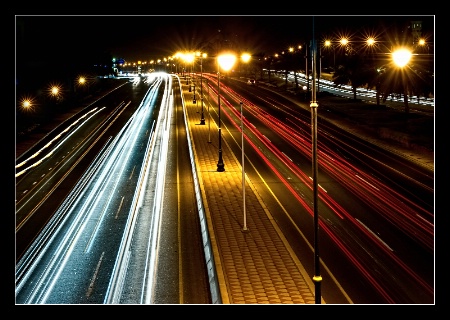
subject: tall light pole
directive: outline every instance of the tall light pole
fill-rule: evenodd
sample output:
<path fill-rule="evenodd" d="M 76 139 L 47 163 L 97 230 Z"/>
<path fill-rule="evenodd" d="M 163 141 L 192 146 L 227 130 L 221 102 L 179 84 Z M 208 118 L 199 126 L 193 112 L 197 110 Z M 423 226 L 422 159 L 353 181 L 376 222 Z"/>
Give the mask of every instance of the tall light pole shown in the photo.
<path fill-rule="evenodd" d="M 217 74 L 218 84 L 218 137 L 219 135 L 218 144 L 219 142 L 218 147 L 219 156 L 217 166 L 217 171 L 221 172 L 225 171 L 222 154 L 221 139 L 222 139 L 221 134 L 221 118 L 220 95 L 220 64 L 218 59 L 218 70 Z"/>
<path fill-rule="evenodd" d="M 306 44 L 305 47 L 305 58 L 306 64 L 305 68 L 306 84 L 306 96 L 308 96 L 309 92 L 309 74 L 308 57 L 308 44 Z"/>
<path fill-rule="evenodd" d="M 320 81 L 322 69 L 322 61 L 321 50 L 320 45 L 318 50 L 319 56 L 319 70 L 317 80 L 317 92 L 320 92 Z M 316 47 L 317 49 L 317 44 Z"/>
<path fill-rule="evenodd" d="M 243 103 L 241 100 L 240 104 L 241 118 L 241 140 L 242 160 L 242 177 L 243 207 L 243 227 L 242 231 L 244 232 L 248 232 L 246 217 L 246 213 L 245 192 L 245 172 L 244 165 L 245 161 L 244 144 L 244 132 L 243 111 Z"/>
<path fill-rule="evenodd" d="M 243 199 L 243 227 L 242 231 L 244 232 L 248 232 L 247 224 L 245 196 L 245 171 L 244 166 L 245 162 L 244 141 L 244 132 L 243 111 L 243 103 L 241 100 L 240 104 L 241 122 L 241 137 L 242 165 L 242 189 L 243 195 L 242 193 Z M 244 63 L 248 63 L 251 59 L 251 55 L 247 53 L 245 53 L 241 55 L 241 59 Z"/>
<path fill-rule="evenodd" d="M 185 63 L 185 69 L 186 69 L 185 73 L 186 84 L 189 84 L 189 92 L 191 92 L 191 89 L 192 77 L 188 70 L 188 64 L 191 64 L 191 70 L 192 68 L 192 64 L 195 58 L 195 55 L 192 53 L 185 53 L 182 55 Z M 188 73 L 189 79 L 186 78 L 188 76 L 186 76 Z"/>
<path fill-rule="evenodd" d="M 309 75 L 308 68 L 309 70 L 308 63 L 308 45 L 306 42 L 305 47 L 305 59 L 306 63 L 305 68 L 306 86 L 306 99 L 308 98 L 309 92 Z"/>
<path fill-rule="evenodd" d="M 208 143 L 211 143 L 211 138 L 210 129 L 211 119 L 210 108 L 210 104 L 211 104 L 209 100 L 208 101 Z M 207 83 L 208 92 L 207 94 L 209 98 L 209 82 L 207 77 Z"/>
<path fill-rule="evenodd" d="M 196 79 L 195 77 L 193 81 L 190 82 L 193 83 L 193 104 L 197 105 L 196 96 Z M 196 111 L 197 113 L 199 112 L 197 111 Z"/>
<path fill-rule="evenodd" d="M 325 40 L 324 42 L 324 46 L 328 48 L 331 47 L 333 50 L 333 70 L 335 73 L 336 64 L 335 47 L 336 46 L 332 44 L 331 40 Z"/>
<path fill-rule="evenodd" d="M 219 147 L 218 153 L 219 151 L 219 157 L 217 165 L 217 172 L 221 172 L 225 171 L 222 154 L 222 147 L 221 124 L 221 115 L 220 92 L 220 78 L 221 76 L 220 71 L 220 67 L 226 71 L 230 70 L 235 63 L 236 57 L 232 54 L 223 54 L 217 57 L 218 67 L 218 75 L 217 73 L 218 79 L 218 126 L 219 144 L 218 149 Z"/>
<path fill-rule="evenodd" d="M 317 147 L 317 112 L 318 104 L 316 100 L 316 54 L 317 48 L 314 33 L 314 16 L 313 19 L 313 29 L 312 52 L 312 99 L 310 104 L 312 120 L 312 154 L 313 188 L 314 224 L 314 272 L 313 281 L 315 285 L 315 304 L 321 304 L 321 284 L 322 278 L 320 274 L 319 240 L 319 225 L 318 202 L 318 170 Z"/>
<path fill-rule="evenodd" d="M 200 84 L 201 92 L 200 91 L 201 99 L 201 116 L 200 125 L 205 125 L 204 110 L 203 96 L 202 89 L 203 88 L 202 83 L 203 74 L 202 67 L 202 62 L 204 57 L 206 57 L 206 53 L 201 53 L 203 54 L 198 53 L 199 56 L 200 54 L 201 61 L 200 59 L 201 75 L 201 80 Z"/>

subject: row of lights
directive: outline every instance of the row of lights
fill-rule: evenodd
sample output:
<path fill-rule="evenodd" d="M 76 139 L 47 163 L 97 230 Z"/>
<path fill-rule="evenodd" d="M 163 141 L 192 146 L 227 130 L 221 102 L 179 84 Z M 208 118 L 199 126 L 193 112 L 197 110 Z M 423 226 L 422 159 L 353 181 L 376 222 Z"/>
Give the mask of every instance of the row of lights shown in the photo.
<path fill-rule="evenodd" d="M 220 91 L 220 81 L 221 75 L 220 70 L 227 72 L 233 67 L 238 59 L 236 55 L 232 53 L 224 53 L 217 56 L 218 70 L 217 74 L 218 84 L 218 123 L 219 145 L 218 147 L 219 157 L 217 165 L 217 171 L 221 172 L 225 171 L 225 167 L 223 162 L 222 149 L 221 122 L 221 114 Z M 207 57 L 207 53 L 195 52 L 191 52 L 183 53 L 179 52 L 174 55 L 175 59 L 176 58 L 182 59 L 185 63 L 193 64 L 196 57 L 200 57 L 201 59 L 200 65 L 201 69 L 201 82 L 203 77 L 202 65 L 203 59 Z M 248 63 L 251 59 L 251 55 L 247 53 L 241 54 L 241 59 L 244 63 Z M 200 92 L 201 99 L 202 115 L 200 124 L 205 124 L 204 119 L 203 107 L 203 103 L 202 82 L 201 85 L 201 94 Z M 195 100 L 195 91 L 194 93 L 194 102 Z"/>
<path fill-rule="evenodd" d="M 48 95 L 58 100 L 62 98 L 62 85 L 58 84 L 50 84 L 49 88 L 48 89 Z M 23 111 L 27 111 L 32 110 L 36 103 L 36 99 L 32 97 L 23 97 L 20 102 L 20 106 Z M 76 82 L 78 86 L 89 86 L 88 81 L 86 77 L 82 76 L 79 76 Z"/>
<path fill-rule="evenodd" d="M 380 37 L 373 35 L 364 35 L 363 38 L 365 39 L 359 39 L 355 41 L 348 36 L 342 36 L 338 39 L 324 38 L 321 42 L 320 48 L 326 49 L 332 49 L 334 50 L 339 47 L 343 48 L 351 46 L 351 44 L 355 43 L 364 44 L 364 47 L 374 49 L 380 46 L 384 42 L 377 39 Z M 175 55 L 156 60 L 152 58 L 149 63 L 153 65 L 155 64 L 160 64 L 164 63 L 165 65 L 169 66 L 172 61 L 180 58 L 186 61 L 185 59 L 193 59 L 192 56 L 196 57 L 195 56 L 196 53 L 176 53 Z M 427 39 L 423 37 L 416 39 L 414 46 L 417 48 L 428 48 L 429 51 L 429 45 Z M 133 67 L 145 65 L 147 64 L 147 61 L 137 61 L 139 62 L 127 63 L 123 64 L 124 67 L 129 66 L 133 66 Z M 294 48 L 290 47 L 288 52 L 294 52 Z M 302 49 L 302 45 L 298 45 L 298 50 Z M 276 53 L 272 56 L 279 57 L 278 53 Z M 284 49 L 282 53 L 284 55 Z M 267 60 L 267 57 L 263 59 Z"/>
<path fill-rule="evenodd" d="M 226 72 L 232 69 L 239 57 L 233 53 L 227 52 L 216 56 L 218 69 L 217 72 L 218 104 L 218 153 L 217 172 L 225 172 L 225 165 L 223 161 L 221 125 L 221 100 L 220 102 L 221 94 L 220 87 L 221 71 Z M 201 93 L 200 91 L 202 113 L 200 123 L 200 125 L 204 125 L 204 114 L 202 85 L 203 71 L 202 64 L 203 66 L 203 59 L 207 57 L 207 53 L 195 52 L 196 53 L 190 52 L 186 53 L 178 53 L 173 56 L 187 63 L 192 64 L 195 62 L 195 57 L 200 58 L 200 81 Z M 242 232 L 248 232 L 246 217 L 245 192 L 245 173 L 244 164 L 245 160 L 244 147 L 244 133 L 243 110 L 243 104 L 241 100 L 240 104 L 241 118 L 241 135 L 242 143 L 241 141 L 242 163 L 242 179 L 243 201 L 243 225 Z M 245 53 L 240 56 L 241 61 L 245 63 L 249 62 L 251 58 L 251 54 Z M 195 88 L 194 90 L 194 102 L 195 100 Z M 208 143 L 212 142 L 209 139 Z"/>
<path fill-rule="evenodd" d="M 360 50 L 363 49 L 374 52 L 383 45 L 385 46 L 392 58 L 392 59 L 397 66 L 404 66 L 403 62 L 406 58 L 406 63 L 409 61 L 407 57 L 411 58 L 413 51 L 405 46 L 400 47 L 396 49 L 386 47 L 383 42 L 378 40 L 372 36 L 367 36 L 363 41 L 354 41 L 349 38 L 344 36 L 336 40 L 325 38 L 319 47 L 319 57 L 322 57 L 320 53 L 321 49 L 326 50 L 333 49 L 334 63 L 335 68 L 336 58 L 335 54 L 336 48 L 347 48 L 354 49 L 351 44 L 358 44 Z M 419 38 L 413 47 L 418 48 L 426 48 L 429 52 L 429 45 L 425 38 Z M 307 55 L 308 45 L 303 46 L 299 44 L 296 49 L 292 46 L 288 48 L 288 53 L 300 52 L 305 46 L 306 52 L 305 58 Z M 279 58 L 280 54 L 276 53 L 272 55 L 275 58 Z M 268 61 L 270 56 L 263 58 Z M 280 53 L 285 55 L 285 50 Z"/>
<path fill-rule="evenodd" d="M 320 274 L 319 254 L 318 245 L 318 212 L 317 199 L 318 195 L 317 180 L 318 171 L 317 160 L 317 109 L 318 105 L 315 100 L 315 92 L 313 92 L 313 99 L 311 102 L 311 109 L 313 121 L 312 124 L 313 155 L 314 205 L 314 240 L 315 270 L 313 280 L 315 284 L 316 291 L 315 296 L 315 303 L 321 304 L 321 284 L 322 278 Z M 217 56 L 218 68 L 217 78 L 218 80 L 218 122 L 219 144 L 219 159 L 217 165 L 217 171 L 221 172 L 225 171 L 222 155 L 222 145 L 220 110 L 221 106 L 220 101 L 220 67 L 225 71 L 230 70 L 237 59 L 235 55 L 231 54 L 225 54 Z M 241 147 L 242 153 L 242 177 L 243 199 L 243 211 L 244 221 L 243 232 L 248 232 L 246 221 L 245 190 L 244 150 L 244 131 L 242 101 L 241 104 L 241 123 L 242 143 Z M 412 55 L 411 51 L 405 48 L 402 48 L 392 52 L 392 59 L 396 65 L 403 67 L 408 63 Z M 368 47 L 375 46 L 376 42 L 374 38 L 369 38 L 365 43 Z M 339 41 L 340 45 L 345 46 L 349 44 L 348 39 L 344 38 Z M 241 56 L 244 62 L 248 62 L 251 56 L 246 54 Z M 315 68 L 316 51 L 313 54 L 313 72 L 316 72 Z M 326 40 L 323 45 L 329 48 L 332 44 L 331 40 Z M 193 54 L 185 61 L 194 62 Z M 201 92 L 202 108 L 203 113 L 203 96 Z M 293 53 L 293 47 L 288 50 Z M 203 76 L 201 69 L 201 79 Z M 306 56 L 306 64 L 308 62 Z"/>

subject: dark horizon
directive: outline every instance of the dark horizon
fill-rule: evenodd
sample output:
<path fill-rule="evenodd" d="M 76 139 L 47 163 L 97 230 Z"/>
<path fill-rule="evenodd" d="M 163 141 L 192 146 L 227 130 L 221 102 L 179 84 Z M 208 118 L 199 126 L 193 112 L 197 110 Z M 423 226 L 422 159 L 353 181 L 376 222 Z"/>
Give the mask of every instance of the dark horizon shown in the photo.
<path fill-rule="evenodd" d="M 263 15 L 257 16 L 237 15 L 233 16 L 227 15 L 205 16 L 179 15 L 137 16 L 123 15 L 106 16 L 100 15 L 20 15 L 15 17 L 15 83 L 17 92 L 40 88 L 52 79 L 66 81 L 75 74 L 84 73 L 93 74 L 91 66 L 110 63 L 111 58 L 123 59 L 127 62 L 147 61 L 172 56 L 178 51 L 197 50 L 214 43 L 233 46 L 256 55 L 271 55 L 312 40 L 313 34 L 319 42 L 324 36 L 336 39 L 341 35 L 347 35 L 360 42 L 365 34 L 382 36 L 384 31 L 395 35 L 390 39 L 395 40 L 415 20 L 423 21 L 423 34 L 431 44 L 434 39 L 435 17 L 431 15 L 417 16 L 387 15 L 382 16 L 370 15 L 314 15 Z"/>
<path fill-rule="evenodd" d="M 392 32 L 396 28 L 403 28 L 412 21 L 419 20 L 423 21 L 423 33 L 432 40 L 434 29 L 434 16 L 329 16 L 314 16 L 308 15 L 300 16 L 168 16 L 16 16 L 16 55 L 18 62 L 23 60 L 34 61 L 57 61 L 75 57 L 86 59 L 92 56 L 108 53 L 115 57 L 133 61 L 169 56 L 180 50 L 192 50 L 221 36 L 224 40 L 238 43 L 245 51 L 269 53 L 279 51 L 296 44 L 311 39 L 313 35 L 313 24 L 315 36 L 346 34 L 358 36 L 362 33 L 380 34 L 384 31 Z"/>

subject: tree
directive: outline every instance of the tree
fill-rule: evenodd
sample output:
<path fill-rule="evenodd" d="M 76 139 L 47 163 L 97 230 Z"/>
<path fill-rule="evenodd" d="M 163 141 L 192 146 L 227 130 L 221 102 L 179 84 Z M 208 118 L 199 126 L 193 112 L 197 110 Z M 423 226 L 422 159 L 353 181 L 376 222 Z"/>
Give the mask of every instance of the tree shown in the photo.
<path fill-rule="evenodd" d="M 374 66 L 372 66 L 368 71 L 369 79 L 367 85 L 367 89 L 375 88 L 376 96 L 376 104 L 380 106 L 381 96 L 381 90 L 382 82 L 384 81 L 383 76 L 384 76 L 385 68 L 379 67 L 381 68 L 378 68 Z"/>
<path fill-rule="evenodd" d="M 347 54 L 344 59 L 342 63 L 338 65 L 333 76 L 333 80 L 336 86 L 348 85 L 352 86 L 353 98 L 355 101 L 357 98 L 357 88 L 366 86 L 371 80 L 374 75 L 372 69 L 369 64 L 367 64 L 362 55 L 356 54 Z"/>
<path fill-rule="evenodd" d="M 393 62 L 391 62 L 383 67 L 377 78 L 377 92 L 385 103 L 390 95 L 402 93 L 406 113 L 409 113 L 409 97 L 414 95 L 419 96 L 421 95 L 428 96 L 433 93 L 433 82 L 431 73 L 425 71 L 417 65 L 405 66 L 402 68 L 395 66 Z"/>

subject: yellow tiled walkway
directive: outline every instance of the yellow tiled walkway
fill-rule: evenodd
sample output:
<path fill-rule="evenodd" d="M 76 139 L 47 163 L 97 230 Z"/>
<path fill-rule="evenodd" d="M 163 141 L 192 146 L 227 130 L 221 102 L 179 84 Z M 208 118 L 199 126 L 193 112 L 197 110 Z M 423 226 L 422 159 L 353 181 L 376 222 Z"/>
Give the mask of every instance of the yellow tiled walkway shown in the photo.
<path fill-rule="evenodd" d="M 198 106 L 192 104 L 193 93 L 189 92 L 187 85 L 183 85 L 183 90 L 191 139 L 202 197 L 219 284 L 222 303 L 227 304 L 314 304 L 314 284 L 299 261 L 294 254 L 263 203 L 258 196 L 247 177 L 245 192 L 246 212 L 248 231 L 243 233 L 242 171 L 240 163 L 229 149 L 222 129 L 222 152 L 225 172 L 217 172 L 218 150 L 218 129 L 216 124 L 211 121 L 211 130 L 207 125 L 199 125 L 201 115 Z M 210 133 L 212 142 L 207 142 Z"/>

